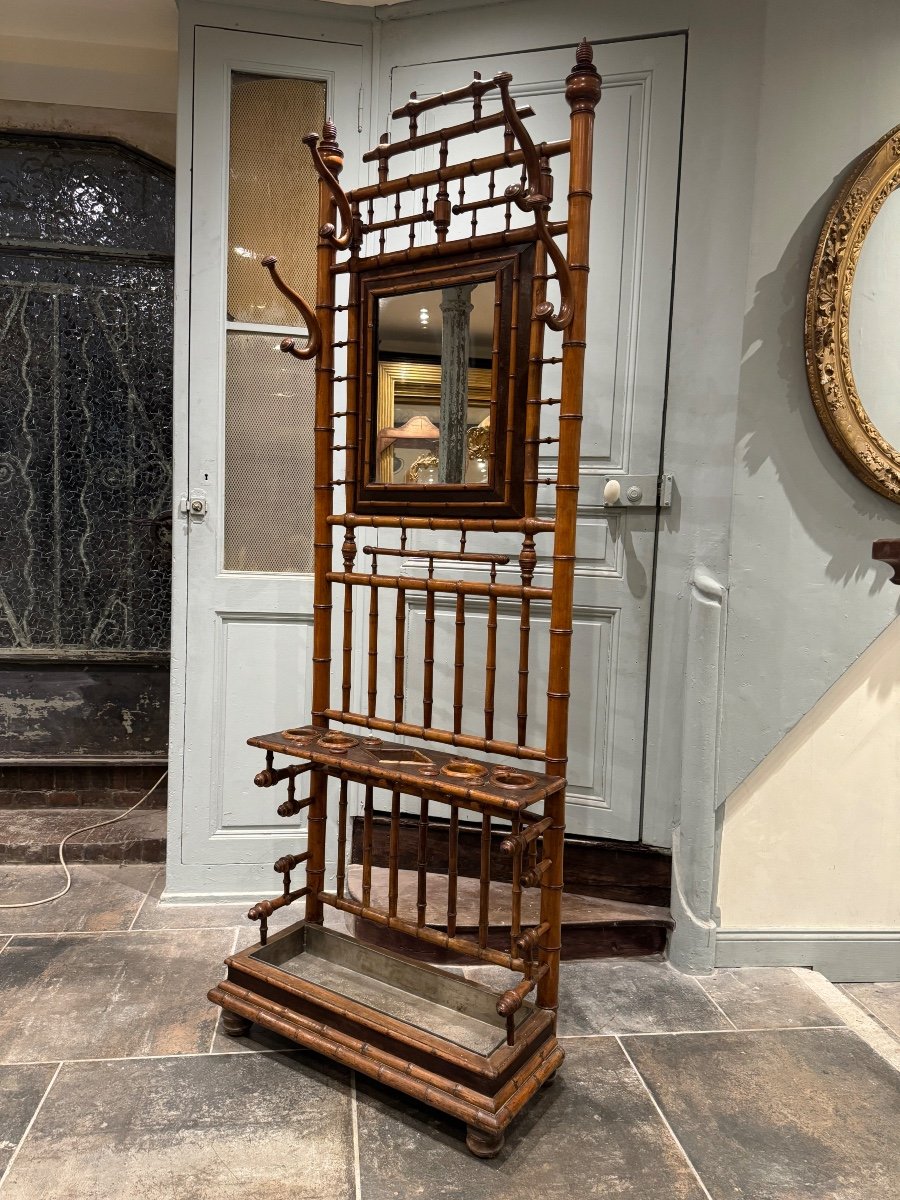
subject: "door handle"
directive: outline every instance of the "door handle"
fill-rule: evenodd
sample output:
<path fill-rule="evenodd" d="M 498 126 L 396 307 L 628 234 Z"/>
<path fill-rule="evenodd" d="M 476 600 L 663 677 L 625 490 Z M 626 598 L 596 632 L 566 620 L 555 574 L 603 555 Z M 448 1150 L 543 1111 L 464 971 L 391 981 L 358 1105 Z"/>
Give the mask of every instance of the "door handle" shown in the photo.
<path fill-rule="evenodd" d="M 609 509 L 666 508 L 672 505 L 673 476 L 669 474 L 655 475 L 616 475 L 600 476 L 600 482 L 602 489 L 602 507 Z"/>

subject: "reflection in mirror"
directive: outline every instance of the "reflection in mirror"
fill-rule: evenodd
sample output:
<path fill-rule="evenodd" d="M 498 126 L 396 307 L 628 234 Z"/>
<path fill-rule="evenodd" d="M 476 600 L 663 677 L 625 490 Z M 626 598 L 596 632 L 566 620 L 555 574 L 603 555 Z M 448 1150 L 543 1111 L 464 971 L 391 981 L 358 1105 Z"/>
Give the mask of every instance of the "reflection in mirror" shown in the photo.
<path fill-rule="evenodd" d="M 900 190 L 888 196 L 875 218 L 861 246 L 852 288 L 849 322 L 849 332 L 852 372 L 859 398 L 869 417 L 884 439 L 900 451 L 900 303 Z"/>
<path fill-rule="evenodd" d="M 491 440 L 491 371 L 497 292 L 496 276 L 489 280 L 379 297 L 377 317 L 377 354 L 378 376 L 376 435 L 374 468 L 377 481 L 397 485 L 462 484 L 487 486 L 490 482 Z"/>

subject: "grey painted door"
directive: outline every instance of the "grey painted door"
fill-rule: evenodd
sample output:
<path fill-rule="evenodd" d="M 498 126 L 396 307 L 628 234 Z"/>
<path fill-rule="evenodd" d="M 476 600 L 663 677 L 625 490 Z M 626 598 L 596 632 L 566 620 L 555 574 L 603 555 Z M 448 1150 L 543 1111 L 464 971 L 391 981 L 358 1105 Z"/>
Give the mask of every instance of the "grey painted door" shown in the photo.
<path fill-rule="evenodd" d="M 246 737 L 308 720 L 312 637 L 312 495 L 314 366 L 279 353 L 277 344 L 285 334 L 303 338 L 306 330 L 272 285 L 259 260 L 275 251 L 287 279 L 311 298 L 319 188 L 300 137 L 332 114 L 339 123 L 352 187 L 358 158 L 358 101 L 363 54 L 360 46 L 202 27 L 198 32 L 195 62 L 191 210 L 190 419 L 181 452 L 187 456 L 191 493 L 205 496 L 206 516 L 185 518 L 182 580 L 185 584 L 186 654 L 173 668 L 175 696 L 184 706 L 184 779 L 180 838 L 171 837 L 167 884 L 170 893 L 254 894 L 271 872 L 270 863 L 287 847 L 301 849 L 306 835 L 304 818 L 278 819 L 271 799 L 252 785 L 262 757 L 246 745 Z"/>
<path fill-rule="evenodd" d="M 611 513 L 603 507 L 602 482 L 608 474 L 656 476 L 661 455 L 684 66 L 684 38 L 674 36 L 596 46 L 595 60 L 605 82 L 596 125 L 588 339 L 574 627 L 568 826 L 572 832 L 631 840 L 640 836 L 645 710 L 656 514 L 653 508 Z M 574 56 L 571 48 L 397 67 L 392 74 L 391 107 L 399 106 L 413 89 L 421 96 L 455 88 L 476 67 L 486 79 L 499 70 L 512 71 L 514 96 L 537 111 L 529 126 L 537 140 L 568 137 L 568 109 L 561 95 Z M 531 744 L 538 744 L 544 735 L 539 723 L 548 612 L 532 612 L 533 662 Z M 437 612 L 437 659 L 452 662 L 453 611 Z M 508 643 L 503 649 L 504 613 L 500 611 L 500 662 L 516 662 L 515 615 L 507 614 Z M 408 661 L 423 641 L 423 613 L 410 605 Z M 429 115 L 435 125 L 465 119 L 463 110 L 448 117 L 446 109 Z M 552 367 L 545 372 L 545 395 L 558 395 Z M 565 180 L 556 180 L 556 215 L 565 202 Z M 436 705 L 434 722 L 442 724 L 453 716 Z M 547 582 L 546 564 L 539 565 L 535 583 Z M 549 456 L 540 474 L 555 474 Z M 430 165 L 424 151 L 417 169 Z M 486 152 L 483 141 L 471 153 Z M 478 708 L 474 685 L 470 703 Z"/>

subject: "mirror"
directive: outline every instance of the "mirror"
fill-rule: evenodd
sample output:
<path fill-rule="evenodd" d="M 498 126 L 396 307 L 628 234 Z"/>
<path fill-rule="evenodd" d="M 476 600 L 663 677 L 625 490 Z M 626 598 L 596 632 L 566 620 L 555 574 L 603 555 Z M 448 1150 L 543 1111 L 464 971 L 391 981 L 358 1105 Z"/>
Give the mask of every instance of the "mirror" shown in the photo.
<path fill-rule="evenodd" d="M 828 215 L 818 243 L 812 269 L 806 309 L 806 362 L 813 403 L 827 436 L 844 461 L 866 485 L 900 504 L 900 339 L 897 335 L 900 313 L 900 125 L 885 136 L 855 163 Z"/>
<path fill-rule="evenodd" d="M 858 394 L 874 425 L 892 446 L 900 448 L 900 192 L 892 192 L 877 213 L 862 244 L 853 282 L 850 310 L 850 351 L 852 372 Z"/>
<path fill-rule="evenodd" d="M 505 246 L 496 256 L 451 261 L 435 255 L 398 273 L 378 269 L 360 277 L 357 317 L 362 360 L 356 508 L 362 513 L 407 511 L 412 514 L 519 516 L 522 506 L 526 399 L 534 245 Z"/>
<path fill-rule="evenodd" d="M 377 312 L 377 353 L 378 375 L 376 451 L 372 469 L 377 480 L 398 485 L 433 485 L 439 483 L 485 485 L 489 481 L 490 384 L 497 282 L 493 279 L 380 297 Z M 487 432 L 487 438 L 471 437 L 480 428 Z"/>

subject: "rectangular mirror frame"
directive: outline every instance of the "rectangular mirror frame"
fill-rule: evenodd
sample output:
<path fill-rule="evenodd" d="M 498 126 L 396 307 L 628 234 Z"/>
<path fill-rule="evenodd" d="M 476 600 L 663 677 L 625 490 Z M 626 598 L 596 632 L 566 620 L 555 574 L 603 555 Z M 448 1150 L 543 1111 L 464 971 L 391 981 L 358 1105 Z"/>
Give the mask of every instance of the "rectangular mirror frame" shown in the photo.
<path fill-rule="evenodd" d="M 403 267 L 377 268 L 360 272 L 358 283 L 359 391 L 356 510 L 361 514 L 517 518 L 524 515 L 525 424 L 535 245 L 531 240 L 492 252 L 450 258 L 437 255 Z M 486 281 L 495 276 L 499 290 L 499 320 L 495 322 L 490 391 L 493 460 L 488 484 L 400 484 L 377 480 L 376 446 L 379 375 L 378 344 L 378 304 L 380 297 Z"/>

